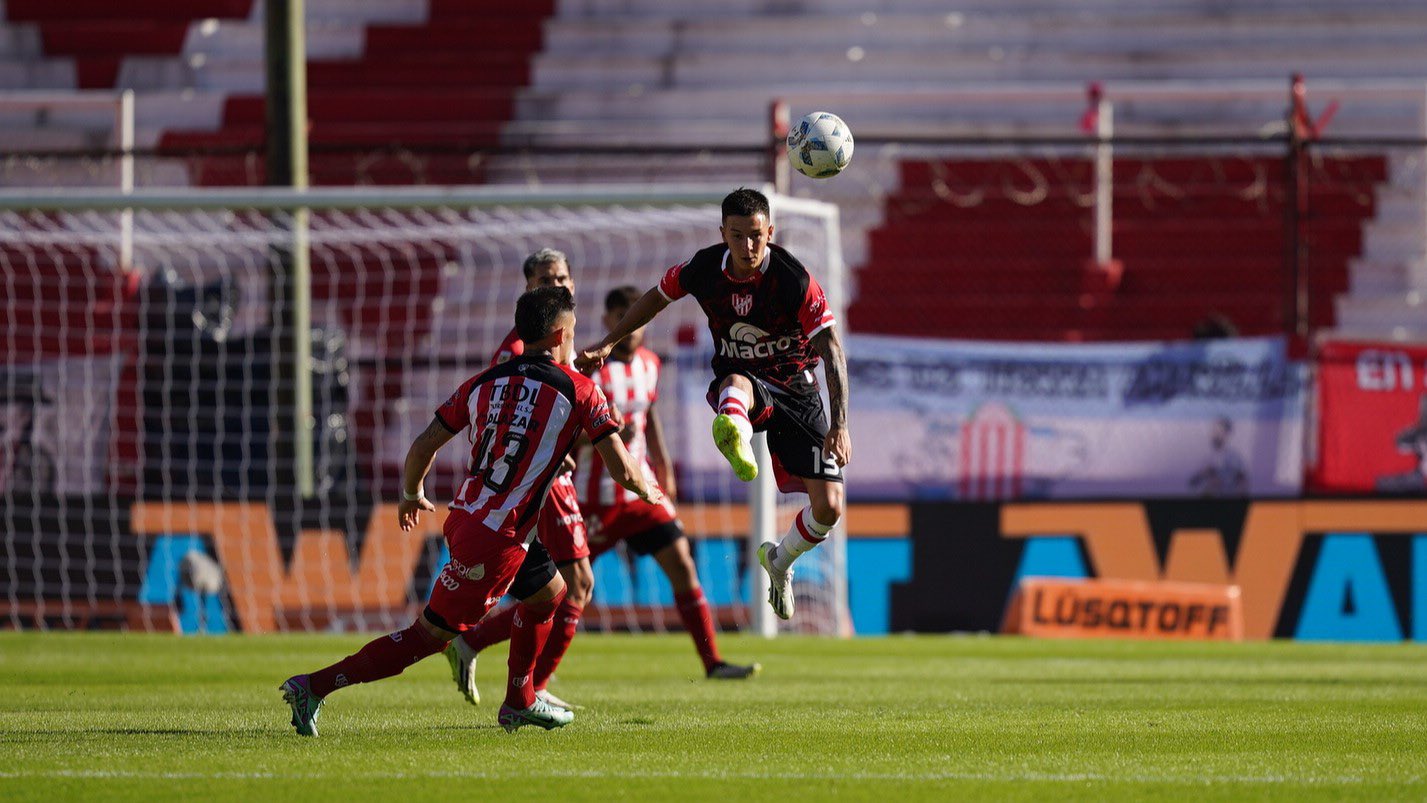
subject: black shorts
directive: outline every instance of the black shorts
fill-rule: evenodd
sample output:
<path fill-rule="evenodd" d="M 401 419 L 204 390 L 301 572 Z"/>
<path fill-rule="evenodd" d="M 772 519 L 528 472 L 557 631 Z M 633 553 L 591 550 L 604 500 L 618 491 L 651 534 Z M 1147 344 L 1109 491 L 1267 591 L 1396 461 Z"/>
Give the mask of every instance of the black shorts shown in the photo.
<path fill-rule="evenodd" d="M 821 397 L 814 388 L 802 393 L 782 389 L 747 373 L 738 373 L 751 381 L 754 390 L 752 408 L 748 411 L 755 432 L 766 432 L 769 450 L 787 474 L 796 477 L 842 483 L 843 472 L 832 457 L 824 454 L 823 449 L 829 426 Z M 720 386 L 727 375 L 716 378 L 711 384 L 707 397 L 711 406 L 717 411 Z"/>
<path fill-rule="evenodd" d="M 530 543 L 526 557 L 519 569 L 507 593 L 519 600 L 524 600 L 543 589 L 553 578 L 558 570 L 549 553 L 537 538 Z"/>
<path fill-rule="evenodd" d="M 637 555 L 646 556 L 651 556 L 685 536 L 681 528 L 677 522 L 667 522 L 636 534 L 624 539 L 629 549 Z"/>

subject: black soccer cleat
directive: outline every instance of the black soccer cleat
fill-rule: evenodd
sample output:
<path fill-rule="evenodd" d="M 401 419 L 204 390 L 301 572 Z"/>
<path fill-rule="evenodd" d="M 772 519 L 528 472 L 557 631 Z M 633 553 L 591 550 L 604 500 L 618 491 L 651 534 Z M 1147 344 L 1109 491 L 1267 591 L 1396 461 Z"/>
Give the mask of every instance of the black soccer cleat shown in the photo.
<path fill-rule="evenodd" d="M 761 670 L 761 665 L 757 663 L 749 665 L 738 665 L 725 662 L 720 662 L 707 671 L 706 676 L 709 679 L 725 680 L 730 679 L 745 679 L 758 674 Z"/>

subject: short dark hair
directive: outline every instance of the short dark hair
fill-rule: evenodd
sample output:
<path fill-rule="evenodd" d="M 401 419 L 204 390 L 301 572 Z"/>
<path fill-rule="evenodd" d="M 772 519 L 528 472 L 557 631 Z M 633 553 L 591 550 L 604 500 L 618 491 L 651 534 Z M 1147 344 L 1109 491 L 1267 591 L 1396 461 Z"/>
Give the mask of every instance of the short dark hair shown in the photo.
<path fill-rule="evenodd" d="M 568 268 L 569 263 L 565 254 L 557 249 L 545 247 L 538 250 L 529 255 L 522 264 L 523 277 L 528 280 L 533 276 L 536 267 L 557 262 L 564 262 Z"/>
<path fill-rule="evenodd" d="M 573 297 L 565 287 L 542 287 L 527 292 L 520 296 L 517 302 L 515 316 L 516 331 L 521 340 L 528 344 L 542 340 L 555 329 L 556 321 L 562 313 L 571 312 L 575 309 L 575 302 Z"/>
<path fill-rule="evenodd" d="M 628 309 L 641 297 L 642 293 L 638 288 L 632 285 L 625 285 L 614 288 L 607 293 L 604 301 L 605 311 L 609 312 L 621 308 Z"/>
<path fill-rule="evenodd" d="M 771 214 L 769 202 L 766 196 L 756 190 L 742 187 L 730 193 L 723 199 L 721 208 L 722 218 L 726 219 L 731 216 L 746 216 L 751 217 L 761 213 L 771 219 Z"/>

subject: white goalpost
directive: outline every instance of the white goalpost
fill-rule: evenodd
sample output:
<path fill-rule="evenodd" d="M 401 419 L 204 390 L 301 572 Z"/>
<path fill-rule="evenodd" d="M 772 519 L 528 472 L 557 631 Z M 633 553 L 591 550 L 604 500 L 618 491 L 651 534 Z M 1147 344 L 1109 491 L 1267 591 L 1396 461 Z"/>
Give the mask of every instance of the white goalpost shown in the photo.
<path fill-rule="evenodd" d="M 423 602 L 443 555 L 439 515 L 419 534 L 400 533 L 393 512 L 404 451 L 448 393 L 484 365 L 511 325 L 524 256 L 544 246 L 567 252 L 576 282 L 580 337 L 598 338 L 604 294 L 619 285 L 653 286 L 663 271 L 716 241 L 722 186 L 609 187 L 273 189 L 0 193 L 0 535 L 4 540 L 0 627 L 121 627 L 199 632 L 386 629 L 409 619 Z M 665 358 L 659 406 L 681 478 L 679 507 L 719 627 L 776 634 L 752 549 L 780 535 L 801 503 L 779 497 L 766 470 L 750 489 L 732 478 L 708 439 L 709 338 L 701 310 L 687 302 L 673 305 L 650 328 L 648 346 Z M 615 551 L 597 561 L 595 601 L 586 618 L 589 629 L 657 631 L 678 626 L 667 583 L 650 561 Z M 778 237 L 818 274 L 840 319 L 847 299 L 836 206 L 771 194 Z M 782 628 L 824 634 L 849 634 L 844 537 L 840 535 L 798 565 L 799 616 Z M 283 297 L 272 289 L 301 209 L 309 210 L 311 359 L 300 373 L 283 369 Z M 274 400 L 294 373 L 311 386 L 312 496 L 288 488 Z M 447 448 L 426 483 L 434 498 L 449 497 L 463 466 L 457 449 Z"/>

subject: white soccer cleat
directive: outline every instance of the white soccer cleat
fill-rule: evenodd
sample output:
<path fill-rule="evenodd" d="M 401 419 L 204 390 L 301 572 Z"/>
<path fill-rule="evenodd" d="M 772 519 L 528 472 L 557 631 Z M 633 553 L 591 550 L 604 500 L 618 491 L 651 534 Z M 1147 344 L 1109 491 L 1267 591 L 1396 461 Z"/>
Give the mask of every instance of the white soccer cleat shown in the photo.
<path fill-rule="evenodd" d="M 457 688 L 471 705 L 478 705 L 481 701 L 475 678 L 478 652 L 465 643 L 464 639 L 458 636 L 449 643 L 443 652 L 449 663 L 453 680 Z"/>
<path fill-rule="evenodd" d="M 759 563 L 768 575 L 769 581 L 769 592 L 768 601 L 775 614 L 784 621 L 793 617 L 795 605 L 792 584 L 793 572 L 791 568 L 785 571 L 780 571 L 773 565 L 772 558 L 776 545 L 772 542 L 764 542 L 759 546 L 757 554 Z"/>
<path fill-rule="evenodd" d="M 563 700 L 547 690 L 543 689 L 536 692 L 537 699 L 542 701 L 553 707 L 562 709 L 566 711 L 573 711 L 580 707 Z"/>
<path fill-rule="evenodd" d="M 548 730 L 562 727 L 572 722 L 574 718 L 574 713 L 553 706 L 537 697 L 533 705 L 524 709 L 515 709 L 507 705 L 502 705 L 498 715 L 498 722 L 508 733 L 528 725 L 532 725 Z"/>

